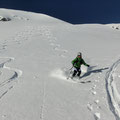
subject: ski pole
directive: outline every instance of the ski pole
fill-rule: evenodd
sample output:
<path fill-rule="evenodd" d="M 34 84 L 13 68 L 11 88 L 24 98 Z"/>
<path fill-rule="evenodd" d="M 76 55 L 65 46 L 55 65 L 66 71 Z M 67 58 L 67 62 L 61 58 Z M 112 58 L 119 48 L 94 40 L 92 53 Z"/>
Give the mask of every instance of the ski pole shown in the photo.
<path fill-rule="evenodd" d="M 68 70 L 72 70 L 73 66 L 72 67 Z"/>
<path fill-rule="evenodd" d="M 70 77 L 71 72 L 72 73 L 73 66 L 68 70 L 70 71 L 68 76 L 67 79 L 71 78 Z"/>

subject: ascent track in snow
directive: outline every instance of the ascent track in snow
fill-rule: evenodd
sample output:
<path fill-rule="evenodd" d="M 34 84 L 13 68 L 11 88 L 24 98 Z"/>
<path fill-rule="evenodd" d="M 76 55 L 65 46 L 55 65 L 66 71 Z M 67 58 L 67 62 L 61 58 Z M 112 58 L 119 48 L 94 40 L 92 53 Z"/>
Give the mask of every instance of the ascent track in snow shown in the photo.
<path fill-rule="evenodd" d="M 120 59 L 118 59 L 110 68 L 108 72 L 107 72 L 105 77 L 106 83 L 106 87 L 108 98 L 108 104 L 109 102 L 110 109 L 113 113 L 115 116 L 116 120 L 120 120 L 120 95 L 117 90 L 116 84 L 115 83 L 114 74 L 117 68 L 120 63 Z"/>

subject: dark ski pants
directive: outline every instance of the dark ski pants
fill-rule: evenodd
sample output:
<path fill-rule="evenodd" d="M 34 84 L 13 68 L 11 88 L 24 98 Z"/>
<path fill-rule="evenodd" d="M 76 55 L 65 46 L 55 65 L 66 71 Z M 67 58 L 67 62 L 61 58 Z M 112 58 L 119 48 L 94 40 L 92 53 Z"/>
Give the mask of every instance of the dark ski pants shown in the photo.
<path fill-rule="evenodd" d="M 74 71 L 72 76 L 74 76 L 72 77 L 76 76 L 77 73 L 77 76 L 80 76 L 81 72 L 81 69 L 79 68 L 74 68 Z"/>

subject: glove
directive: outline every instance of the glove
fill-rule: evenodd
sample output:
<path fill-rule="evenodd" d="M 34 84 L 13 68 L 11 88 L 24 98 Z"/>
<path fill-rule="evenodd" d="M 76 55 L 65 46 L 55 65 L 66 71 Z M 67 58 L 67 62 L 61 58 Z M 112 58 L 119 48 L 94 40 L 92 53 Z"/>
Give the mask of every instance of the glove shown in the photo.
<path fill-rule="evenodd" d="M 90 67 L 90 65 L 87 65 L 87 67 Z"/>

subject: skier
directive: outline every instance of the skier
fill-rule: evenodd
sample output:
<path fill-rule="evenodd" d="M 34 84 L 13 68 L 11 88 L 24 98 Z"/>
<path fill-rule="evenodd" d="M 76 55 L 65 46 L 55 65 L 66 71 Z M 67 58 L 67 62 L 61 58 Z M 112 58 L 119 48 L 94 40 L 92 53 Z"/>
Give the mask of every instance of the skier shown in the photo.
<path fill-rule="evenodd" d="M 71 78 L 74 78 L 72 77 L 76 76 L 76 73 L 78 77 L 80 77 L 81 71 L 81 66 L 82 64 L 88 67 L 91 65 L 86 64 L 84 60 L 82 58 L 82 53 L 80 52 L 78 52 L 77 56 L 72 62 L 74 69 L 74 71 Z"/>

